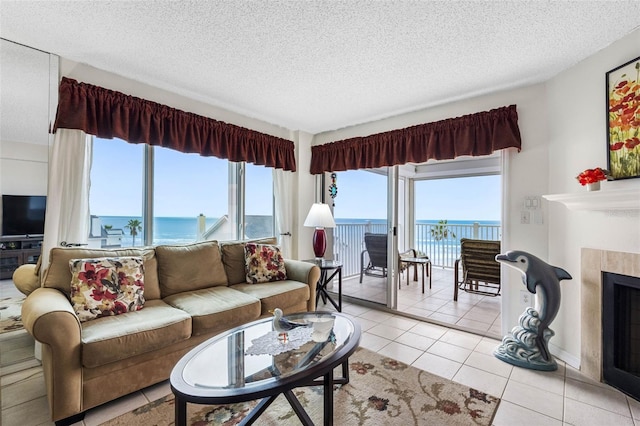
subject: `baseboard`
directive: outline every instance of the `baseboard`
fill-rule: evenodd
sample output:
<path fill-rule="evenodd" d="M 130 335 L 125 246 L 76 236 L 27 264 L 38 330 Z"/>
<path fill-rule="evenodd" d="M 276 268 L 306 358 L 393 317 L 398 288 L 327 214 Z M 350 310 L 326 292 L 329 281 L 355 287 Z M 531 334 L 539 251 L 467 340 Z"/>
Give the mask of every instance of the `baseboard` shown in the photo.
<path fill-rule="evenodd" d="M 558 347 L 550 343 L 549 348 L 552 354 L 572 367 L 579 370 L 580 368 L 580 359 Z"/>

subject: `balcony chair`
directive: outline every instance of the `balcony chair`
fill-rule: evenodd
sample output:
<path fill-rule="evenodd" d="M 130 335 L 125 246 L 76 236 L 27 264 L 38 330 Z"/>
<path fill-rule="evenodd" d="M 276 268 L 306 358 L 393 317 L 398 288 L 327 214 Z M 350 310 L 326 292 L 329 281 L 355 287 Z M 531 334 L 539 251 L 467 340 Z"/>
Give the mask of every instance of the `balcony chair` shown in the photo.
<path fill-rule="evenodd" d="M 465 239 L 464 238 L 460 240 L 461 248 L 460 257 L 455 261 L 454 270 L 454 301 L 458 300 L 458 290 L 464 290 L 465 292 L 492 296 L 496 296 L 500 295 L 501 288 L 500 265 L 495 259 L 496 255 L 500 254 L 501 250 L 501 246 L 500 241 Z"/>
<path fill-rule="evenodd" d="M 387 234 L 365 233 L 364 237 L 365 249 L 361 254 L 361 262 L 360 283 L 362 283 L 363 275 L 379 277 L 387 277 Z M 369 259 L 367 263 L 365 259 L 365 253 Z"/>

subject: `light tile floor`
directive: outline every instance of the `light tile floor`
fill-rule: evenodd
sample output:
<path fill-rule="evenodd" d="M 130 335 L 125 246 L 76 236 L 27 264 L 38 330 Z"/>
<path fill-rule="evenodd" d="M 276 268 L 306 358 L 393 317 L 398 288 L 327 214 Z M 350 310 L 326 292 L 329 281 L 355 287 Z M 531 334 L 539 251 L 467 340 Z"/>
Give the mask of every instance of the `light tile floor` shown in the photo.
<path fill-rule="evenodd" d="M 420 271 L 418 271 L 418 281 L 413 281 L 413 270 L 410 270 L 410 280 L 407 286 L 406 270 L 400 277 L 401 288 L 398 292 L 398 310 L 418 317 L 437 321 L 444 324 L 454 325 L 465 330 L 496 337 L 501 337 L 501 296 L 486 296 L 459 291 L 458 301 L 453 302 L 454 282 L 454 270 L 434 267 L 432 271 L 432 285 L 429 289 L 429 279 L 425 278 L 425 292 L 422 294 Z M 377 303 L 386 304 L 386 278 L 364 276 L 361 284 L 358 276 L 343 278 L 343 295 Z M 334 291 L 338 289 L 337 280 L 330 288 Z"/>
<path fill-rule="evenodd" d="M 493 423 L 497 426 L 533 425 L 619 425 L 640 426 L 640 402 L 630 398 L 615 389 L 582 376 L 580 372 L 560 361 L 557 372 L 540 372 L 511 366 L 492 357 L 492 350 L 499 344 L 498 340 L 464 332 L 363 307 L 359 305 L 344 303 L 343 312 L 358 321 L 363 331 L 361 346 L 394 358 L 435 374 L 489 393 L 502 399 Z M 1 377 L 2 405 L 2 426 L 52 424 L 47 421 L 48 413 L 41 368 L 34 368 Z M 170 393 L 168 382 L 164 382 L 89 411 L 80 425 L 96 425 Z"/>

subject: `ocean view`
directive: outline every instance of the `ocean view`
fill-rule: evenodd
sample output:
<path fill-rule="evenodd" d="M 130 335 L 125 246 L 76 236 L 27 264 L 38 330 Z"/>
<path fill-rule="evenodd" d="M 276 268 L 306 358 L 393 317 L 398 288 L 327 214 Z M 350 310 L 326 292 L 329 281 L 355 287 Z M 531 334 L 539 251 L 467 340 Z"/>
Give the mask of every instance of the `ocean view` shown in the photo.
<path fill-rule="evenodd" d="M 171 244 L 192 242 L 196 240 L 197 232 L 197 225 L 198 221 L 197 217 L 157 217 L 154 221 L 154 244 Z M 113 229 L 119 229 L 123 230 L 122 245 L 124 247 L 133 245 L 133 240 L 129 230 L 125 228 L 130 220 L 136 219 L 142 222 L 142 217 L 109 216 L 99 216 L 103 225 L 111 225 Z M 207 229 L 214 224 L 219 218 L 206 218 L 206 225 Z M 142 233 L 140 232 L 136 237 L 136 245 L 142 245 Z M 144 229 L 144 222 L 142 226 Z"/>
<path fill-rule="evenodd" d="M 157 217 L 154 221 L 154 244 L 171 244 L 192 242 L 196 240 L 198 217 Z M 472 223 L 477 223 L 482 227 L 500 226 L 500 221 L 449 220 L 448 225 L 456 234 L 456 240 L 463 238 L 472 238 Z M 133 240 L 129 230 L 125 228 L 129 220 L 136 219 L 142 222 L 142 217 L 116 216 L 99 216 L 103 225 L 111 225 L 113 229 L 119 229 L 123 230 L 122 246 L 133 246 Z M 386 219 L 369 219 L 335 218 L 337 225 L 351 225 L 360 226 L 368 224 L 372 225 L 371 232 L 383 232 L 386 224 Z M 426 230 L 428 225 L 437 225 L 440 220 L 416 220 L 417 228 Z M 418 245 L 427 244 L 431 239 L 430 234 L 417 235 Z M 214 225 L 219 218 L 211 218 L 207 217 L 206 222 L 207 229 Z M 271 234 L 268 229 L 253 230 L 252 231 L 261 236 Z M 136 236 L 136 245 L 141 245 L 142 239 L 142 232 Z M 259 227 L 264 229 L 264 223 Z M 248 228 L 252 224 L 248 223 Z M 419 225 L 427 225 L 423 227 Z"/>

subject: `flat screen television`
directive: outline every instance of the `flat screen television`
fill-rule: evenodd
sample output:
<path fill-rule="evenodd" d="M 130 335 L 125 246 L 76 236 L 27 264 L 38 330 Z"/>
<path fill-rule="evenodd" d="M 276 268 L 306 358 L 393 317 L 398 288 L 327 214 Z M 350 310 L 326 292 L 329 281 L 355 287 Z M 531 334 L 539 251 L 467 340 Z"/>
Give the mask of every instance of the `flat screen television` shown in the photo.
<path fill-rule="evenodd" d="M 20 195 L 2 195 L 2 236 L 19 236 L 44 235 L 44 227 L 46 203 L 46 196 Z"/>

